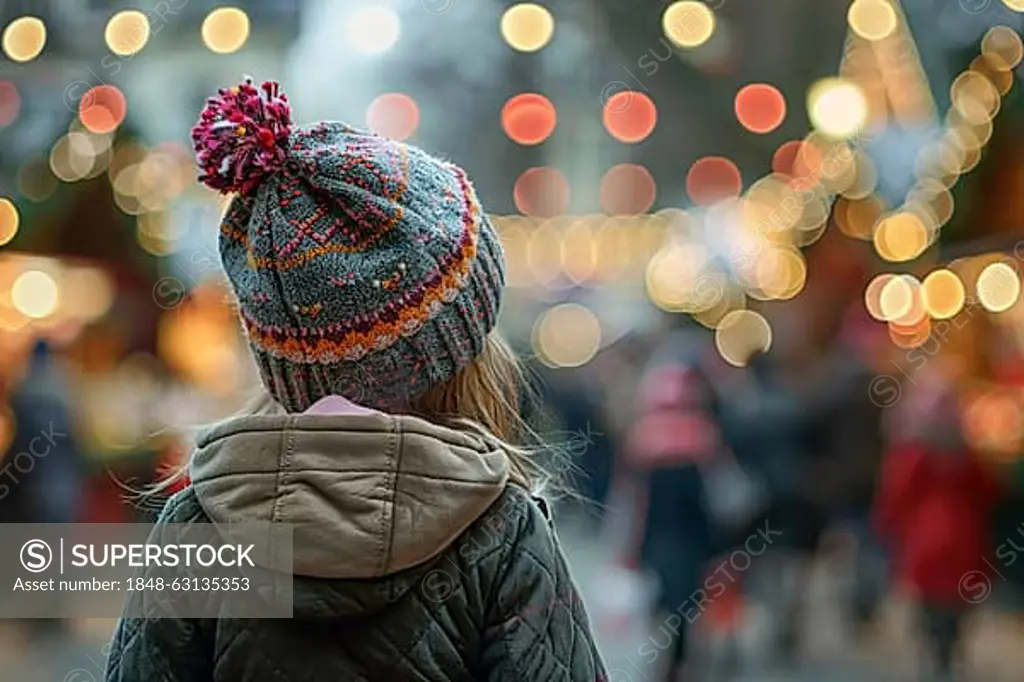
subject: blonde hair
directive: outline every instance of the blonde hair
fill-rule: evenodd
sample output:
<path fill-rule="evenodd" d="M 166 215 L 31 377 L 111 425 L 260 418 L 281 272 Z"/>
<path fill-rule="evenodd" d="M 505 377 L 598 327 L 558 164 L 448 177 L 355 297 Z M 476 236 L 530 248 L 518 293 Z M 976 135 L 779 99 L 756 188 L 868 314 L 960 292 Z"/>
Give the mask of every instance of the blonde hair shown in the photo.
<path fill-rule="evenodd" d="M 542 440 L 521 416 L 523 405 L 534 399 L 526 373 L 512 350 L 498 334 L 492 333 L 487 336 L 481 353 L 450 380 L 432 388 L 415 400 L 411 406 L 413 413 L 430 421 L 474 433 L 497 444 L 509 455 L 514 481 L 530 489 L 542 485 L 548 474 L 534 457 L 535 450 L 543 448 Z"/>
<path fill-rule="evenodd" d="M 563 492 L 559 475 L 573 467 L 568 454 L 555 444 L 546 444 L 522 416 L 522 408 L 536 399 L 525 370 L 508 344 L 495 332 L 487 336 L 482 352 L 451 379 L 430 389 L 409 404 L 409 413 L 435 423 L 471 433 L 505 452 L 511 463 L 511 481 L 535 493 L 549 487 Z M 235 416 L 272 414 L 284 410 L 264 388 L 238 412 Z M 143 496 L 163 493 L 188 476 L 188 461 L 146 490 Z M 542 451 L 558 466 L 549 470 L 536 460 Z"/>

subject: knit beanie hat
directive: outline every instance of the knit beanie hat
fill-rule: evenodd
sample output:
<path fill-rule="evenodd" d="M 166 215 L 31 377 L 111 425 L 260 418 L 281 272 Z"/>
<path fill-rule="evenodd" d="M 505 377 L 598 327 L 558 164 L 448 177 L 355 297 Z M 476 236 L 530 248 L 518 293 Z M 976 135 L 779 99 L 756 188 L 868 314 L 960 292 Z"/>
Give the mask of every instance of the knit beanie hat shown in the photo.
<path fill-rule="evenodd" d="M 479 354 L 496 322 L 505 275 L 501 245 L 464 171 L 417 148 L 333 122 L 293 128 L 287 98 L 276 83 L 265 82 L 257 88 L 249 79 L 209 99 L 192 133 L 201 182 L 222 193 L 235 193 L 220 226 L 219 251 L 238 303 L 242 322 L 266 389 L 290 412 L 302 412 L 322 397 L 334 394 L 379 409 L 401 408 L 431 387 L 449 380 Z"/>

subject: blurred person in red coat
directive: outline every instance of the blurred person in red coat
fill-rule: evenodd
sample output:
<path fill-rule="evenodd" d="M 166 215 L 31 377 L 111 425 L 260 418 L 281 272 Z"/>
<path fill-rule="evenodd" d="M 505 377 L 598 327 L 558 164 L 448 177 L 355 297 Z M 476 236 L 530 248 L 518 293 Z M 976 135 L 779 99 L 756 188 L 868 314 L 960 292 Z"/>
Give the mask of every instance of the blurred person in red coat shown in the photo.
<path fill-rule="evenodd" d="M 875 524 L 891 553 L 897 588 L 907 594 L 921 608 L 924 624 L 934 646 L 940 674 L 951 678 L 956 647 L 963 633 L 965 619 L 988 594 L 992 544 L 989 531 L 994 504 L 998 494 L 996 480 L 962 437 L 958 385 L 962 377 L 962 358 L 935 357 L 916 371 L 895 412 L 875 510 Z"/>

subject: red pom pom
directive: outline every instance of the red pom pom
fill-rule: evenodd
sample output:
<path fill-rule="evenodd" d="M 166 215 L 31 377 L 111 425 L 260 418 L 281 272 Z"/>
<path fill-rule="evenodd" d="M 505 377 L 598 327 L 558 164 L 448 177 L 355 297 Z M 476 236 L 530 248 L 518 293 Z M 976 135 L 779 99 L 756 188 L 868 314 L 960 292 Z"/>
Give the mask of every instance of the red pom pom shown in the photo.
<path fill-rule="evenodd" d="M 244 83 L 229 89 L 221 89 L 216 96 L 209 99 L 192 131 L 192 139 L 200 172 L 199 181 L 222 193 L 251 191 L 266 177 L 282 168 L 287 157 L 288 139 L 291 127 L 291 112 L 287 97 L 276 82 L 263 82 L 258 89 L 249 78 Z"/>

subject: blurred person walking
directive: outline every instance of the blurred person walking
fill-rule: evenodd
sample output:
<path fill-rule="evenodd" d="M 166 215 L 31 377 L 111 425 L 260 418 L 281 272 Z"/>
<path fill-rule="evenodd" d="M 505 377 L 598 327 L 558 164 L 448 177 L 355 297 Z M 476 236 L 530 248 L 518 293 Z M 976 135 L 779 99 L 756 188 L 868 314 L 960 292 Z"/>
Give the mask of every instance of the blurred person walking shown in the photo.
<path fill-rule="evenodd" d="M 285 520 L 293 526 L 294 617 L 289 620 L 122 618 L 115 633 L 106 676 L 110 682 L 313 680 L 531 680 L 592 682 L 608 678 L 543 500 L 534 494 L 542 477 L 524 444 L 529 434 L 520 415 L 521 371 L 509 348 L 493 333 L 505 279 L 501 245 L 463 170 L 415 148 L 332 122 L 292 128 L 289 104 L 276 83 L 247 82 L 211 97 L 192 133 L 203 182 L 221 192 L 237 192 L 221 224 L 220 251 L 267 395 L 258 404 L 206 432 L 190 462 L 190 485 L 169 500 L 160 523 L 227 523 L 257 519 Z M 125 613 L 142 608 L 137 596 Z"/>
<path fill-rule="evenodd" d="M 637 416 L 625 444 L 626 464 L 637 482 L 639 523 L 637 563 L 650 569 L 657 577 L 659 592 L 655 604 L 655 630 L 639 651 L 657 661 L 660 650 L 669 653 L 665 666 L 668 682 L 696 679 L 702 661 L 694 660 L 691 644 L 691 627 L 714 600 L 724 597 L 720 590 L 710 601 L 702 589 L 709 560 L 725 546 L 728 526 L 744 525 L 754 513 L 755 501 L 742 471 L 736 466 L 723 441 L 720 430 L 719 400 L 706 367 L 713 349 L 709 332 L 689 325 L 668 334 L 644 375 L 639 388 Z"/>
<path fill-rule="evenodd" d="M 965 622 L 974 605 L 962 592 L 967 578 L 987 579 L 992 544 L 990 534 L 991 515 L 999 491 L 994 478 L 963 440 L 958 388 L 962 373 L 955 359 L 948 354 L 932 359 L 915 372 L 912 385 L 906 386 L 893 420 L 875 511 L 875 524 L 892 555 L 896 587 L 920 608 L 923 627 L 934 649 L 937 672 L 945 680 L 953 679 L 956 649 L 963 636 Z"/>
<path fill-rule="evenodd" d="M 71 390 L 66 372 L 47 340 L 37 339 L 28 355 L 25 369 L 17 379 L 9 398 L 10 411 L 14 424 L 14 437 L 0 465 L 0 523 L 34 524 L 39 523 L 72 523 L 81 519 L 86 472 L 82 454 L 77 445 L 71 401 Z M 54 619 L 18 623 L 29 626 L 30 636 L 60 636 L 64 631 L 66 622 Z M 39 598 L 60 599 L 59 593 L 53 593 Z"/>

